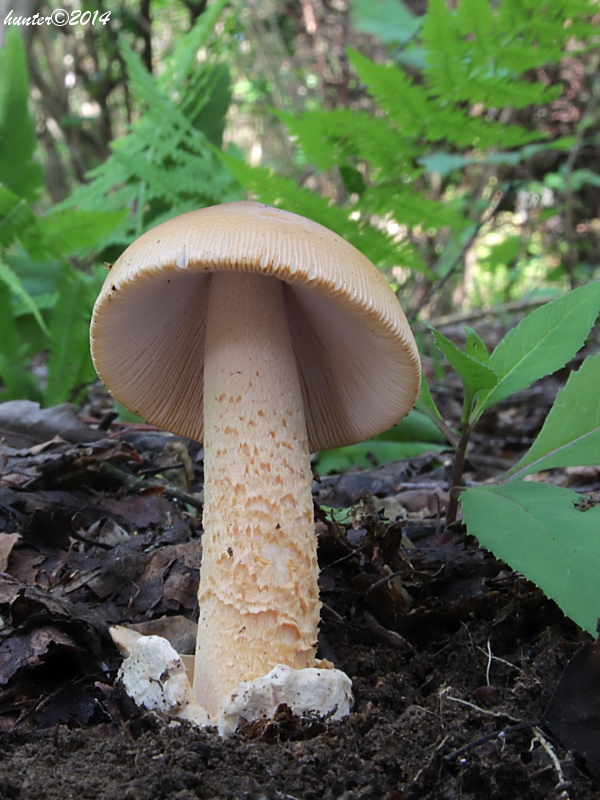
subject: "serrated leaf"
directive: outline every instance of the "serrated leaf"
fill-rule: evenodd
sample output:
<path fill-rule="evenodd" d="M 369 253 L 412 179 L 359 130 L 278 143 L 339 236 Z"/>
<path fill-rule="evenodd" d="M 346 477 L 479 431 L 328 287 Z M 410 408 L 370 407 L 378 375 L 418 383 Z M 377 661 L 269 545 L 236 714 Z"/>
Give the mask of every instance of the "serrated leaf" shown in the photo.
<path fill-rule="evenodd" d="M 472 395 L 483 389 L 494 387 L 498 380 L 496 373 L 488 366 L 476 358 L 464 352 L 446 337 L 432 328 L 436 345 L 441 351 L 462 380 L 465 390 Z"/>
<path fill-rule="evenodd" d="M 600 353 L 586 359 L 578 371 L 571 373 L 565 386 L 559 391 L 555 401 L 535 442 L 526 454 L 506 475 L 514 478 L 556 467 L 600 465 Z"/>
<path fill-rule="evenodd" d="M 591 634 L 595 636 L 600 607 L 600 505 L 581 512 L 576 506 L 581 496 L 567 489 L 551 485 L 528 482 L 517 481 L 499 487 L 476 487 L 465 490 L 461 496 L 462 511 L 469 533 L 477 537 L 481 544 L 537 585 L 547 596 L 556 601 L 566 615 Z"/>
<path fill-rule="evenodd" d="M 471 356 L 483 364 L 489 364 L 490 355 L 488 351 L 485 343 L 475 330 L 467 326 L 465 326 L 467 337 L 465 348 L 466 354 Z"/>
<path fill-rule="evenodd" d="M 491 354 L 489 363 L 498 376 L 498 383 L 489 394 L 481 398 L 477 409 L 479 413 L 518 391 L 527 388 L 535 381 L 561 368 L 573 357 L 583 344 L 600 310 L 600 281 L 578 288 L 532 312 L 507 334 Z"/>
<path fill-rule="evenodd" d="M 124 43 L 120 50 L 127 67 L 130 91 L 137 100 L 142 114 L 131 126 L 127 134 L 111 143 L 111 156 L 87 174 L 88 183 L 77 188 L 55 211 L 76 207 L 90 211 L 120 211 L 126 208 L 135 209 L 123 224 L 114 229 L 103 246 L 113 244 L 122 248 L 143 232 L 161 221 L 195 209 L 239 199 L 240 193 L 231 176 L 217 157 L 214 144 L 220 141 L 225 113 L 230 91 L 228 65 L 211 22 L 224 10 L 227 0 L 216 0 L 196 22 L 192 30 L 175 41 L 173 52 L 166 54 L 160 76 L 149 75 L 136 52 Z M 228 9 L 221 15 L 218 30 L 226 29 L 234 17 Z M 199 62 L 196 54 L 205 48 L 209 57 Z"/>
<path fill-rule="evenodd" d="M 206 47 L 213 34 L 218 21 L 222 23 L 227 21 L 223 17 L 223 13 L 230 0 L 216 0 L 207 5 L 192 28 L 185 33 L 178 32 L 176 49 L 168 59 L 168 67 L 158 79 L 158 84 L 172 94 L 181 96 L 190 77 L 198 72 L 198 53 Z"/>

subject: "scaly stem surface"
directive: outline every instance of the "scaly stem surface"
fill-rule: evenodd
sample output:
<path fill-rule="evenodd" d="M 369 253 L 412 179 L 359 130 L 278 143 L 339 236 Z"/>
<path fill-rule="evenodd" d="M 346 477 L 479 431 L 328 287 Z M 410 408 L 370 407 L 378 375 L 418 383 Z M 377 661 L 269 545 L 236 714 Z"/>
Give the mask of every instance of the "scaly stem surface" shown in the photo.
<path fill-rule="evenodd" d="M 216 273 L 212 276 L 205 345 L 204 394 L 205 493 L 203 549 L 199 594 L 199 623 L 194 682 L 196 699 L 215 720 L 225 697 L 242 681 L 264 676 L 279 662 L 295 668 L 314 667 L 319 614 L 318 575 L 311 489 L 312 478 L 301 388 L 285 313 L 283 284 L 274 278 L 243 273 Z"/>

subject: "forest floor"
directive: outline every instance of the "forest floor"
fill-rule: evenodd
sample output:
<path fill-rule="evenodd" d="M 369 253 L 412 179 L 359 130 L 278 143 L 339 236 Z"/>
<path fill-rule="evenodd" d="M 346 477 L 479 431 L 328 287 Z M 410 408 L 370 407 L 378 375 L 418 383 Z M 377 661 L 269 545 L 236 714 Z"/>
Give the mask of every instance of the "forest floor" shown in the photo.
<path fill-rule="evenodd" d="M 447 455 L 434 454 L 315 481 L 323 606 L 320 651 L 352 678 L 355 697 L 353 713 L 342 722 L 327 724 L 312 718 L 294 719 L 284 707 L 272 722 L 249 725 L 229 739 L 134 708 L 114 680 L 121 659 L 108 634 L 109 624 L 136 624 L 144 633 L 170 633 L 179 652 L 192 651 L 201 535 L 202 450 L 200 446 L 147 428 L 79 420 L 67 406 L 41 412 L 22 402 L 0 405 L 3 474 L 0 492 L 0 798 L 15 800 L 210 800 L 281 800 L 295 798 L 334 800 L 456 800 L 589 800 L 600 797 L 600 649 L 534 586 L 484 550 L 458 525 L 441 535 L 440 524 L 448 482 Z M 508 467 L 539 429 L 560 381 L 553 377 L 518 397 L 487 420 L 475 441 L 465 477 L 480 482 Z M 574 471 L 548 477 L 587 493 L 599 490 L 598 471 Z M 354 509 L 331 517 L 320 508 Z M 447 402 L 451 415 L 454 391 L 449 386 Z"/>

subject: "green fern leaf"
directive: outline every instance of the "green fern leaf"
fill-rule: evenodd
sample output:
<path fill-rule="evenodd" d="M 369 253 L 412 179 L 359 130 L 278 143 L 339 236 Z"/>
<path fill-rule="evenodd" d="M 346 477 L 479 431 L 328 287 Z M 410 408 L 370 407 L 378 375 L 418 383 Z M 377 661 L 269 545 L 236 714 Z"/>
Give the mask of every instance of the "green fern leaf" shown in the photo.
<path fill-rule="evenodd" d="M 199 64 L 195 57 L 195 46 L 207 40 L 209 22 L 198 23 L 202 28 L 181 39 L 162 76 L 156 79 L 147 73 L 137 55 L 124 44 L 123 49 L 132 91 L 144 111 L 127 135 L 112 143 L 112 156 L 88 175 L 89 183 L 79 188 L 59 209 L 77 206 L 87 211 L 131 209 L 125 224 L 114 230 L 109 243 L 122 246 L 159 221 L 191 209 L 235 199 L 236 188 L 234 181 L 213 151 L 214 143 L 220 143 L 226 110 L 230 99 L 228 66 L 217 61 L 208 60 Z M 211 12 L 211 20 L 224 3 L 219 1 Z"/>
<path fill-rule="evenodd" d="M 101 286 L 97 276 L 91 278 L 65 264 L 58 288 L 58 299 L 51 319 L 49 335 L 48 382 L 44 397 L 44 405 L 49 406 L 71 399 L 76 391 L 95 378 L 95 373 L 91 359 L 89 348 L 88 331 L 94 296 Z"/>
<path fill-rule="evenodd" d="M 40 328 L 48 336 L 48 330 L 34 299 L 28 293 L 24 287 L 20 278 L 9 265 L 0 260 L 0 283 L 3 284 L 20 299 L 23 304 L 34 317 Z"/>
<path fill-rule="evenodd" d="M 26 231 L 35 224 L 36 218 L 26 200 L 13 192 L 7 187 L 0 183 L 0 247 L 6 250 L 19 238 L 26 235 Z"/>

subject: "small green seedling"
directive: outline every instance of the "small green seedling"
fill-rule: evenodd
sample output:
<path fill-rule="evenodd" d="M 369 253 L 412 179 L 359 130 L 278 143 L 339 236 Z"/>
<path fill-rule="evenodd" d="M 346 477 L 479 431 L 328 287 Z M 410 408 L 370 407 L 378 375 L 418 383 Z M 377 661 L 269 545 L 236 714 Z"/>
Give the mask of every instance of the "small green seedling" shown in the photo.
<path fill-rule="evenodd" d="M 462 488 L 465 458 L 472 432 L 486 410 L 543 377 L 563 367 L 583 345 L 600 311 L 600 281 L 574 290 L 532 312 L 506 335 L 490 355 L 480 337 L 469 329 L 464 352 L 437 331 L 433 331 L 435 342 L 463 382 L 464 397 L 459 432 L 451 431 L 438 410 L 425 383 L 416 407 L 437 424 L 455 450 L 455 462 L 446 523 L 454 523 L 460 506 L 468 530 L 487 548 L 535 583 L 579 625 L 595 636 L 600 615 L 600 505 L 588 504 L 582 509 L 579 493 L 548 484 L 523 479 L 544 469 L 600 465 L 600 353 L 588 357 L 561 389 L 539 435 L 525 456 L 493 485 Z"/>

